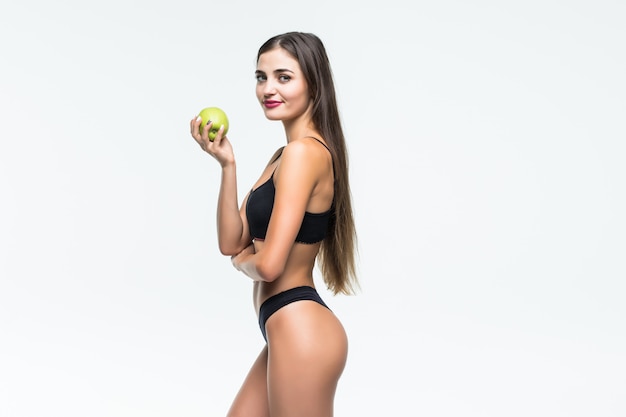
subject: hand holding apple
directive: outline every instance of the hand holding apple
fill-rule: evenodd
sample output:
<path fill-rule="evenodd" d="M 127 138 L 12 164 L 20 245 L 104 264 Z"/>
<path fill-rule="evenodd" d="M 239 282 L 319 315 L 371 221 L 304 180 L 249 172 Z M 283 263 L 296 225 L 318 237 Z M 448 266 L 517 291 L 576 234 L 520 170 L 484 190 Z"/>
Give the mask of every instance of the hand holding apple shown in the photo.
<path fill-rule="evenodd" d="M 229 122 L 227 116 L 223 110 L 218 107 L 208 107 L 203 109 L 202 109 L 198 115 L 201 119 L 201 123 L 199 128 L 201 132 L 208 123 L 212 122 L 208 135 L 210 141 L 214 141 L 217 133 L 222 126 L 224 126 L 223 135 L 225 135 L 228 131 L 229 126 Z"/>
<path fill-rule="evenodd" d="M 216 107 L 207 107 L 190 121 L 190 127 L 191 135 L 204 151 L 217 160 L 223 168 L 233 164 L 235 160 L 234 156 L 233 149 L 226 135 L 229 125 L 228 119 L 224 111 Z"/>

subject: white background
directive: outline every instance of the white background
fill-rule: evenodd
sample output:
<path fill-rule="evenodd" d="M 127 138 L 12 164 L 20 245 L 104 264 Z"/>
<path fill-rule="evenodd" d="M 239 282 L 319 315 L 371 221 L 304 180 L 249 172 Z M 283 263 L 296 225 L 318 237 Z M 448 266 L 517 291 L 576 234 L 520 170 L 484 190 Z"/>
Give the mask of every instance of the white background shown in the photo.
<path fill-rule="evenodd" d="M 203 106 L 221 106 L 231 118 L 230 137 L 238 157 L 240 195 L 247 191 L 274 150 L 285 142 L 281 125 L 265 120 L 254 96 L 255 55 L 260 44 L 274 34 L 295 30 L 317 33 L 326 44 L 333 66 L 348 144 L 360 252 L 359 267 L 362 290 L 356 297 L 332 296 L 318 284 L 323 296 L 344 323 L 351 342 L 350 358 L 336 396 L 336 416 L 626 416 L 626 264 L 626 167 L 626 4 L 622 1 L 499 1 L 381 2 L 119 1 L 27 1 L 4 1 L 0 11 L 0 417 L 223 416 L 263 343 L 251 304 L 250 283 L 217 251 L 214 225 L 219 167 L 188 134 L 188 122 Z"/>

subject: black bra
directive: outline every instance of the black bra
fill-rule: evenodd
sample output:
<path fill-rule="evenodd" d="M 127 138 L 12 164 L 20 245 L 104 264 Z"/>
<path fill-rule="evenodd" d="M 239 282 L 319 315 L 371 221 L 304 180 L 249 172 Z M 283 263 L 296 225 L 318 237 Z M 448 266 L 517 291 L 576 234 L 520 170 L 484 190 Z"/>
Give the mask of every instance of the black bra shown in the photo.
<path fill-rule="evenodd" d="M 273 207 L 275 195 L 275 188 L 273 178 L 274 172 L 271 177 L 264 183 L 250 192 L 246 206 L 246 213 L 250 234 L 254 239 L 263 240 L 265 239 Z M 315 213 L 305 212 L 303 220 L 299 231 L 296 237 L 296 242 L 308 244 L 313 244 L 321 241 L 326 237 L 329 221 L 334 207 L 332 205 L 330 209 L 322 213 Z M 313 138 L 322 144 L 328 149 L 326 145 L 318 139 Z"/>

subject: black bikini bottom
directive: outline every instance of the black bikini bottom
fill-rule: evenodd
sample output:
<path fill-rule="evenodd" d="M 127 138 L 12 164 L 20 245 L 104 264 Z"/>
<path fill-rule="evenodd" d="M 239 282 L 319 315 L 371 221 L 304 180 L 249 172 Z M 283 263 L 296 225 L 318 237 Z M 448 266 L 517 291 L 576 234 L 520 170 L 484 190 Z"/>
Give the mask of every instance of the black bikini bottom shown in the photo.
<path fill-rule="evenodd" d="M 307 300 L 314 301 L 327 308 L 328 308 L 320 296 L 315 288 L 308 286 L 300 286 L 285 291 L 272 296 L 263 302 L 259 311 L 259 325 L 264 338 L 267 343 L 267 338 L 265 325 L 270 316 L 283 307 L 293 302 Z"/>

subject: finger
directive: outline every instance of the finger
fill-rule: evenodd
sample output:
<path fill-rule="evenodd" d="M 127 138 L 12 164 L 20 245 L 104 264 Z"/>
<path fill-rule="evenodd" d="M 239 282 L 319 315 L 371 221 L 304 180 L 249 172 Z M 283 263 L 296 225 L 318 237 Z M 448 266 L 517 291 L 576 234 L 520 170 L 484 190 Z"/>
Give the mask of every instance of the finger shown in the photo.
<path fill-rule="evenodd" d="M 234 268 L 238 270 L 240 270 L 237 263 L 237 255 L 233 255 L 232 257 L 231 255 L 231 262 Z"/>
<path fill-rule="evenodd" d="M 209 120 L 202 130 L 201 135 L 203 141 L 210 141 L 209 137 L 209 133 L 212 127 L 213 123 L 213 122 Z"/>
<path fill-rule="evenodd" d="M 196 117 L 190 121 L 190 129 L 192 137 L 197 140 L 200 136 L 199 127 L 201 122 L 201 118 L 198 116 Z"/>
<path fill-rule="evenodd" d="M 223 138 L 224 126 L 225 125 L 222 125 L 216 134 L 215 138 L 213 142 L 215 144 L 219 146 Z"/>

